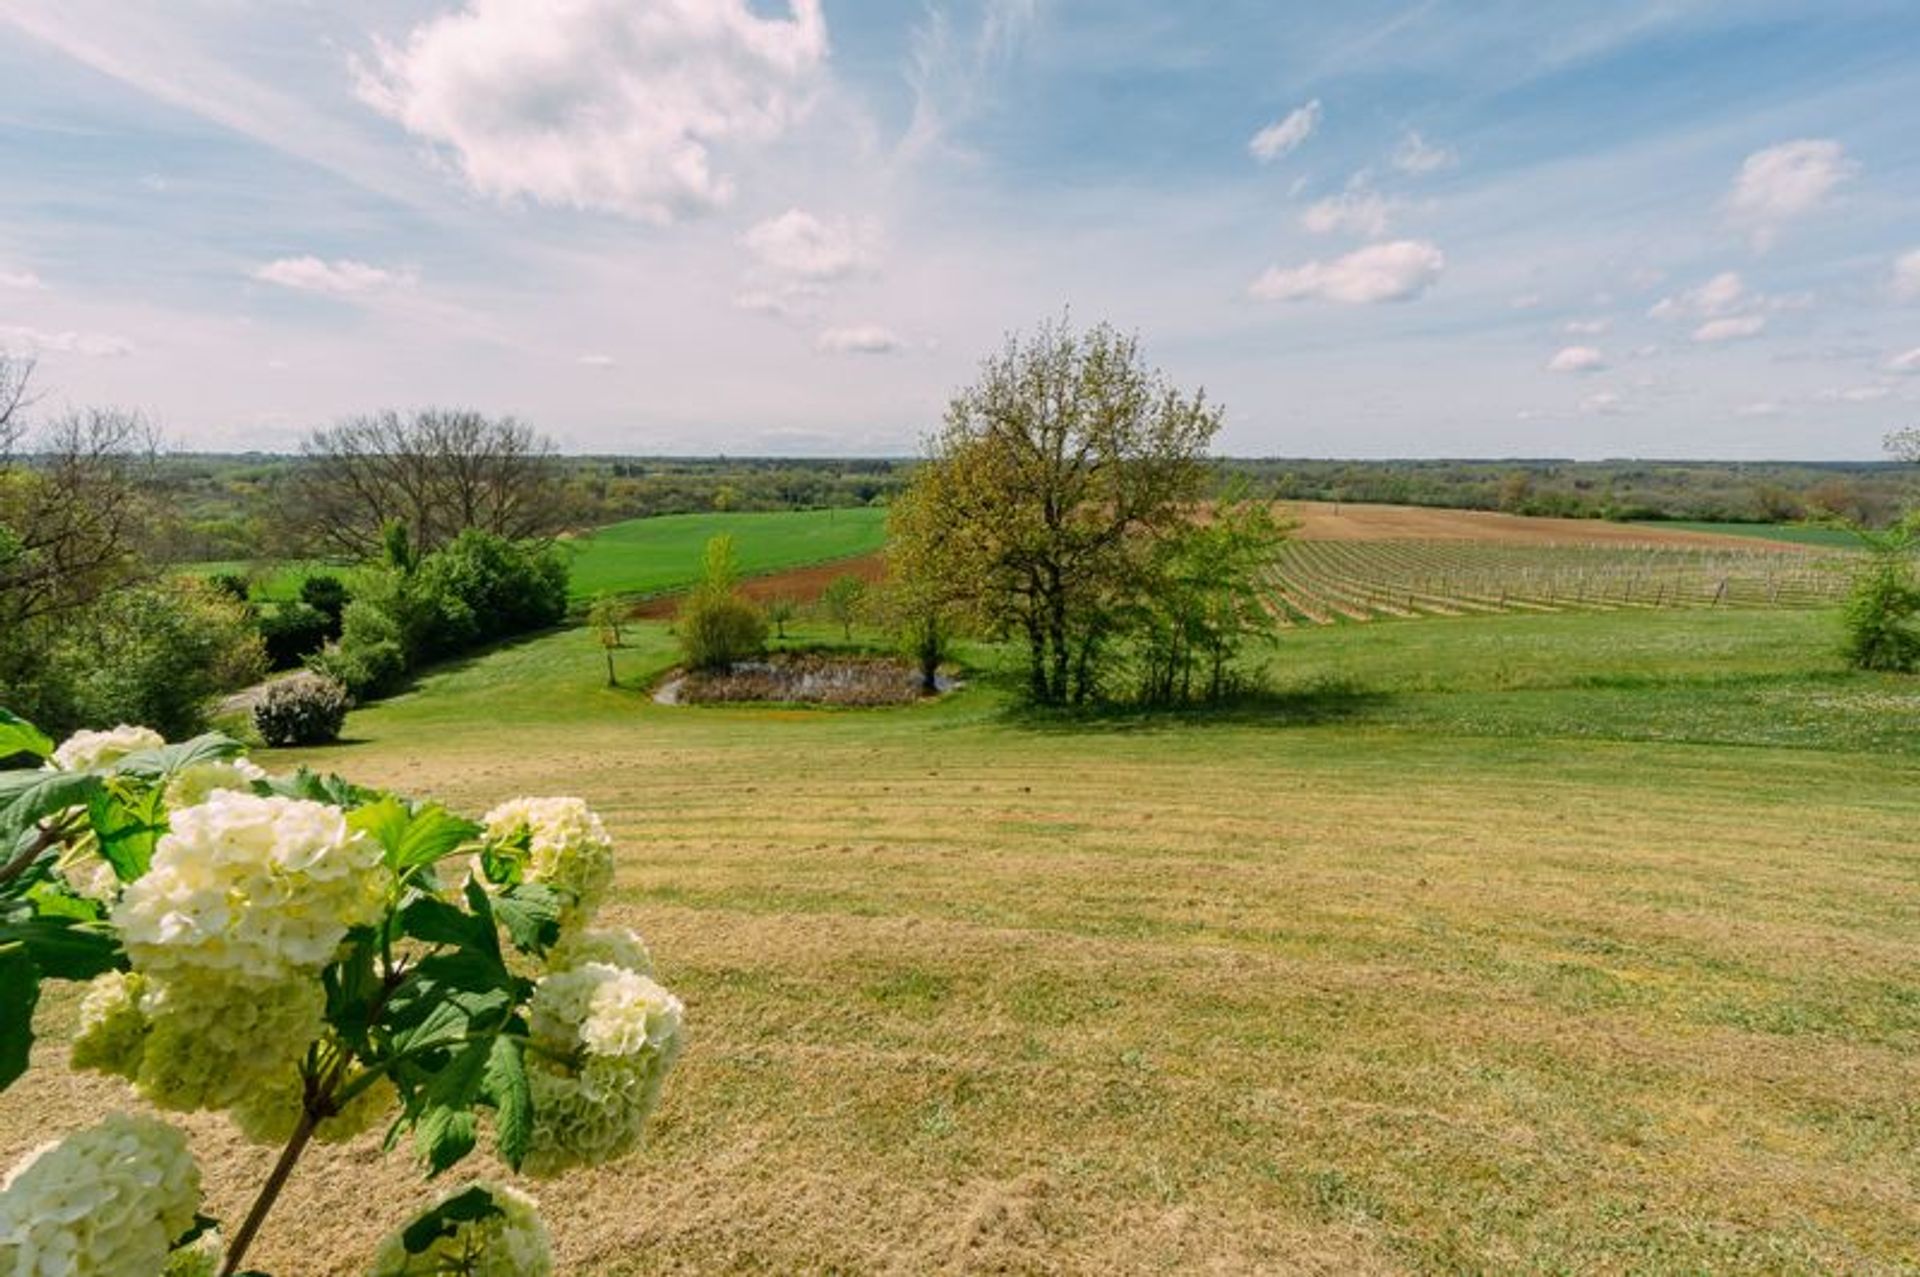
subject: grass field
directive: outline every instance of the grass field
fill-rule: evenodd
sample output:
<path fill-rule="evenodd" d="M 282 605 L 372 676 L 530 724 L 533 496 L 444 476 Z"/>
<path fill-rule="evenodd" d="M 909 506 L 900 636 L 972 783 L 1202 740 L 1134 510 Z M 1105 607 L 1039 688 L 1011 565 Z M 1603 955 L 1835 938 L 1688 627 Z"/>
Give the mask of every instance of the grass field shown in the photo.
<path fill-rule="evenodd" d="M 1672 529 L 1836 549 L 1859 549 L 1860 541 L 1854 534 L 1840 528 L 1795 524 L 1763 524 L 1711 522 L 1663 521 L 1633 525 L 1649 529 Z"/>
<path fill-rule="evenodd" d="M 681 515 L 632 520 L 602 528 L 575 541 L 570 590 L 575 599 L 587 599 L 599 594 L 638 596 L 683 589 L 697 580 L 704 548 L 711 536 L 732 535 L 743 574 L 752 575 L 873 553 L 884 543 L 886 511 L 878 507 L 814 511 Z"/>
<path fill-rule="evenodd" d="M 661 627 L 636 626 L 623 690 L 602 689 L 599 652 L 581 632 L 563 632 L 472 659 L 349 719 L 350 743 L 295 758 L 478 810 L 511 793 L 580 793 L 602 809 L 624 847 L 614 916 L 651 936 L 664 980 L 687 998 L 693 1038 L 646 1150 L 626 1164 L 541 1188 L 565 1272 L 1901 1272 L 1919 1266 L 1920 929 L 1920 685 L 1841 671 L 1828 612 L 1507 616 L 1289 632 L 1275 655 L 1273 696 L 1227 715 L 1063 720 L 1012 713 L 990 675 L 945 701 L 903 711 L 830 712 L 662 708 L 638 685 L 673 659 Z M 304 1164 L 257 1258 L 273 1273 L 347 1273 L 416 1192 L 407 1162 L 355 1145 Z M 0 1161 L 123 1092 L 54 1067 L 0 1096 Z M 194 1120 L 203 1147 L 235 1148 L 222 1119 Z M 212 1183 L 216 1213 L 237 1213 L 237 1179 Z M 56 1040 L 71 1000 L 45 1013 Z M 256 1176 L 271 1153 L 241 1154 Z"/>

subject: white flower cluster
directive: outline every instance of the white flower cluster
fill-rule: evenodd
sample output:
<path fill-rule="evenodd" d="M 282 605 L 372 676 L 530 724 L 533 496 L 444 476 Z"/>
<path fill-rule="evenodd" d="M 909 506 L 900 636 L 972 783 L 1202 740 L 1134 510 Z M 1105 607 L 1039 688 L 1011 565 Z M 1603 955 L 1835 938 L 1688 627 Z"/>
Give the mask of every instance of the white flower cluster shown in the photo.
<path fill-rule="evenodd" d="M 243 757 L 227 760 L 214 760 L 191 764 L 174 773 L 164 792 L 164 803 L 171 812 L 203 803 L 216 791 L 251 793 L 255 782 L 266 778 L 267 774 L 264 769 Z"/>
<path fill-rule="evenodd" d="M 634 1149 L 682 1044 L 683 1003 L 647 975 L 597 960 L 551 973 L 538 982 L 531 1004 L 528 1068 L 535 1118 L 532 1146 L 525 1166 L 529 1174 L 554 1175 L 573 1166 L 602 1164 Z"/>
<path fill-rule="evenodd" d="M 133 753 L 161 747 L 166 743 L 161 735 L 149 728 L 123 724 L 106 731 L 78 731 L 54 750 L 50 762 L 55 769 L 75 771 L 105 766 Z"/>
<path fill-rule="evenodd" d="M 317 977 L 351 927 L 379 919 L 390 881 L 377 841 L 350 828 L 340 810 L 318 803 L 215 788 L 200 805 L 174 811 L 145 876 L 127 885 L 112 915 L 134 970 L 97 978 L 83 1004 L 74 1062 L 127 1076 L 154 1103 L 174 1109 L 227 1108 L 266 1091 L 282 1095 L 294 1065 L 323 1028 L 324 991 Z"/>
<path fill-rule="evenodd" d="M 615 867 L 612 842 L 599 817 L 579 797 L 517 798 L 494 808 L 482 819 L 490 841 L 507 842 L 526 837 L 528 850 L 525 878 L 565 893 L 570 901 L 562 916 L 563 929 L 594 912 L 611 884 Z"/>
<path fill-rule="evenodd" d="M 113 1113 L 98 1124 L 73 1133 L 26 1156 L 0 1187 L 0 1271 L 15 1277 L 125 1277 L 150 1274 L 193 1273 L 196 1269 L 169 1261 L 169 1247 L 191 1229 L 200 1199 L 200 1176 L 182 1135 L 168 1124 L 146 1117 Z"/>
<path fill-rule="evenodd" d="M 562 934 L 560 941 L 545 955 L 548 969 L 555 972 L 564 971 L 590 963 L 603 963 L 642 975 L 653 975 L 653 964 L 649 949 L 642 937 L 630 929 L 582 927 Z"/>
<path fill-rule="evenodd" d="M 463 1223 L 422 1252 L 409 1255 L 404 1242 L 405 1225 L 388 1236 L 377 1251 L 369 1277 L 426 1277 L 430 1274 L 462 1274 L 466 1277 L 550 1277 L 553 1269 L 549 1235 L 532 1198 L 509 1187 L 481 1183 L 501 1212 L 481 1220 Z M 464 1189 L 444 1193 L 429 1210 L 436 1209 Z"/>

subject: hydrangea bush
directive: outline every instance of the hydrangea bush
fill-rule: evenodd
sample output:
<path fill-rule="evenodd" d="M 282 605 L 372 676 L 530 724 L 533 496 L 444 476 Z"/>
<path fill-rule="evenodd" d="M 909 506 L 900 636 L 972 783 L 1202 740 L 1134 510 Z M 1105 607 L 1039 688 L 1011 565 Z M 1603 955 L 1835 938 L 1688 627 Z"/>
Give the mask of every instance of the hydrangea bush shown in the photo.
<path fill-rule="evenodd" d="M 478 820 L 306 771 L 273 777 L 220 734 L 170 745 L 144 727 L 81 733 L 60 744 L 0 709 L 0 758 L 30 761 L 0 775 L 0 1090 L 25 1073 L 41 982 L 83 983 L 71 1066 L 118 1076 L 158 1111 L 224 1111 L 247 1139 L 282 1149 L 253 1206 L 229 1236 L 199 1212 L 199 1174 L 181 1132 L 156 1117 L 116 1114 L 28 1155 L 0 1188 L 0 1274 L 119 1277 L 236 1275 L 306 1147 L 385 1127 L 388 1148 L 407 1135 L 430 1177 L 454 1167 L 486 1137 L 507 1167 L 534 1178 L 605 1163 L 634 1151 L 681 1047 L 683 1005 L 655 980 L 648 947 L 631 931 L 594 925 L 614 872 L 613 844 L 599 818 L 578 798 L 518 798 Z M 381 1244 L 368 1271 L 378 1277 L 424 1274 L 551 1274 L 549 1239 L 531 1198 L 513 1187 L 484 1183 L 450 1189 Z"/>

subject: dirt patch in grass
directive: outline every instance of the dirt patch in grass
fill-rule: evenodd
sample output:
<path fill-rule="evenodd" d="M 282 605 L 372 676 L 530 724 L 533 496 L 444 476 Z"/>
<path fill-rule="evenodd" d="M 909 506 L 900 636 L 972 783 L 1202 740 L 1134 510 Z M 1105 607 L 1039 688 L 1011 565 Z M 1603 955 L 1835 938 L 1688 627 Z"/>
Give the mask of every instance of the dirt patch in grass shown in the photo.
<path fill-rule="evenodd" d="M 692 671 L 670 678 L 654 696 L 662 704 L 733 704 L 750 703 L 807 704 L 842 707 L 876 707 L 912 703 L 926 696 L 918 671 L 904 661 L 888 657 L 798 652 L 775 654 L 764 660 L 740 663 L 725 671 Z M 939 690 L 945 691 L 952 685 L 943 677 Z"/>
<path fill-rule="evenodd" d="M 874 553 L 849 559 L 836 560 L 751 578 L 741 582 L 740 594 L 763 604 L 775 598 L 786 598 L 802 606 L 815 602 L 832 580 L 844 575 L 855 576 L 871 584 L 884 579 L 886 569 L 883 554 Z M 683 594 L 675 593 L 653 597 L 636 603 L 630 614 L 637 619 L 671 619 L 677 611 Z"/>
<path fill-rule="evenodd" d="M 1313 502 L 1282 502 L 1278 509 L 1296 521 L 1295 538 L 1314 541 L 1472 541 L 1514 545 L 1580 545 L 1760 549 L 1775 549 L 1783 553 L 1805 553 L 1808 547 L 1753 537 L 1587 520 L 1512 515 L 1494 512 L 1383 505 Z"/>

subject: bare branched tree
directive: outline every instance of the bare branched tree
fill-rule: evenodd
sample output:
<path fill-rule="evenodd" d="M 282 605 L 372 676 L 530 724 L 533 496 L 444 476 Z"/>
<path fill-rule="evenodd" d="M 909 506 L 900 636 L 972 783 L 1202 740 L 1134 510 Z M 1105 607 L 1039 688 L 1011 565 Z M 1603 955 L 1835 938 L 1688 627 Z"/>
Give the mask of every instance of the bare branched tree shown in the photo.
<path fill-rule="evenodd" d="M 0 351 L 0 471 L 9 465 L 17 445 L 24 434 L 26 409 L 31 405 L 30 387 L 34 366 L 32 361 L 13 358 Z"/>
<path fill-rule="evenodd" d="M 147 492 L 158 436 L 143 416 L 106 408 L 68 412 L 28 440 L 18 411 L 25 398 L 16 397 L 6 432 L 16 446 L 26 440 L 31 446 L 0 454 L 0 630 L 82 608 L 143 578 L 139 550 L 153 513 Z"/>
<path fill-rule="evenodd" d="M 313 433 L 304 446 L 305 459 L 295 483 L 295 517 L 313 549 L 362 559 L 377 554 L 383 545 L 383 527 L 395 520 L 405 525 L 415 555 L 435 549 L 470 527 L 517 540 L 550 538 L 564 526 L 557 455 L 551 442 L 513 418 L 492 419 L 471 411 L 433 409 L 404 416 L 392 411 L 356 417 Z"/>

